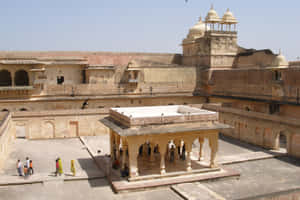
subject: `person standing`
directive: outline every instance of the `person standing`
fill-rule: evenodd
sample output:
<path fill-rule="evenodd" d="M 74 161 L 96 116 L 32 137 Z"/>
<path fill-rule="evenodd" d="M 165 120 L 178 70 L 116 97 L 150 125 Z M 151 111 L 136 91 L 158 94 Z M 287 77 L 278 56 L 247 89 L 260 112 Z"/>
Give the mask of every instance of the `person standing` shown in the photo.
<path fill-rule="evenodd" d="M 26 166 L 28 170 L 30 166 L 30 161 L 28 157 L 26 157 Z"/>
<path fill-rule="evenodd" d="M 22 171 L 22 164 L 20 160 L 18 160 L 17 163 L 17 169 L 19 176 L 23 176 Z"/>
<path fill-rule="evenodd" d="M 58 158 L 58 172 L 60 176 L 64 173 L 63 172 L 62 162 L 60 158 Z"/>
<path fill-rule="evenodd" d="M 75 164 L 74 160 L 71 160 L 71 171 L 74 177 L 76 174 Z"/>
<path fill-rule="evenodd" d="M 32 175 L 34 174 L 32 173 L 34 173 L 32 160 L 30 160 L 29 165 L 29 174 Z"/>
<path fill-rule="evenodd" d="M 57 177 L 59 170 L 59 166 L 58 157 L 55 162 L 56 164 L 56 169 L 55 174 Z"/>
<path fill-rule="evenodd" d="M 28 169 L 26 165 L 24 165 L 23 171 L 24 169 L 24 173 L 25 179 L 28 175 Z"/>

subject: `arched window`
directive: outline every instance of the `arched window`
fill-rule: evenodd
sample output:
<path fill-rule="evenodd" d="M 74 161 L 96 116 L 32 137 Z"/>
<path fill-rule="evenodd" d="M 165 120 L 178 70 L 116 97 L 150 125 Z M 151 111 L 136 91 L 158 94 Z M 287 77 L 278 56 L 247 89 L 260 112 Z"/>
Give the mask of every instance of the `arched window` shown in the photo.
<path fill-rule="evenodd" d="M 5 108 L 6 109 L 2 109 L 1 112 L 9 112 L 9 110 Z"/>
<path fill-rule="evenodd" d="M 0 86 L 10 86 L 12 85 L 12 81 L 10 72 L 7 70 L 1 70 L 0 73 Z"/>
<path fill-rule="evenodd" d="M 18 86 L 28 86 L 29 84 L 29 80 L 28 73 L 24 70 L 18 70 L 15 74 L 15 85 Z"/>

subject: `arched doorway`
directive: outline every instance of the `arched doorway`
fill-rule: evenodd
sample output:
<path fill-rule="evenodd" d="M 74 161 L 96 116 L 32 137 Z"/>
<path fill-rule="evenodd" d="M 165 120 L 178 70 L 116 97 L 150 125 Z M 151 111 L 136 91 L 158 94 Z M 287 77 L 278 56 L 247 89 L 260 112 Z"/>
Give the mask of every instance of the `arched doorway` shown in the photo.
<path fill-rule="evenodd" d="M 11 86 L 12 84 L 11 73 L 7 70 L 1 70 L 0 73 L 0 86 Z"/>
<path fill-rule="evenodd" d="M 28 73 L 24 70 L 18 70 L 15 74 L 15 85 L 18 86 L 28 86 L 29 84 L 29 80 Z"/>
<path fill-rule="evenodd" d="M 279 146 L 280 150 L 285 152 L 286 154 L 287 150 L 287 138 L 286 134 L 283 134 L 285 133 L 281 131 L 279 135 Z"/>
<path fill-rule="evenodd" d="M 55 136 L 55 127 L 53 123 L 49 121 L 45 121 L 47 122 L 44 122 L 43 129 L 43 133 L 42 138 L 54 138 Z"/>

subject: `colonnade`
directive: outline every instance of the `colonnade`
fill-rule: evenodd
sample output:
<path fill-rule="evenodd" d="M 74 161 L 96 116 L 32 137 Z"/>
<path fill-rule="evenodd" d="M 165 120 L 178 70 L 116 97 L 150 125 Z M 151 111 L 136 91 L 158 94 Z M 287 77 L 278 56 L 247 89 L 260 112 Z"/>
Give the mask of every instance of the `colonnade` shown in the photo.
<path fill-rule="evenodd" d="M 205 138 L 208 139 L 211 151 L 210 164 L 211 169 L 218 166 L 215 161 L 218 148 L 218 131 L 210 131 L 210 133 L 205 132 L 191 133 L 180 133 L 152 135 L 127 136 L 127 137 L 121 136 L 111 130 L 110 132 L 111 156 L 112 163 L 116 162 L 119 163 L 122 171 L 128 169 L 129 176 L 134 177 L 139 176 L 138 159 L 139 156 L 148 156 L 148 161 L 152 162 L 156 161 L 157 157 L 156 155 L 160 155 L 160 174 L 163 175 L 167 173 L 166 164 L 166 160 L 177 162 L 180 158 L 186 162 L 184 162 L 186 171 L 188 172 L 192 171 L 192 162 L 191 158 L 192 150 L 192 145 L 195 140 L 198 140 L 200 144 L 198 158 L 199 161 L 203 160 L 203 147 Z"/>

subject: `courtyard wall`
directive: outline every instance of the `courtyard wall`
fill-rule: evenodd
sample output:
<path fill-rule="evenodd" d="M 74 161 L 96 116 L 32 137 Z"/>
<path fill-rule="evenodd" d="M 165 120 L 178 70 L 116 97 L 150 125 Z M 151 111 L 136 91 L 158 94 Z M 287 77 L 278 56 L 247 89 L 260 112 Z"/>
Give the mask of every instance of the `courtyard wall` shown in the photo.
<path fill-rule="evenodd" d="M 209 104 L 203 106 L 203 108 L 219 112 L 219 121 L 232 126 L 232 129 L 222 130 L 222 133 L 228 136 L 256 145 L 269 149 L 273 149 L 275 150 L 280 148 L 280 136 L 286 137 L 286 148 L 288 155 L 300 158 L 300 124 L 299 119 L 288 117 L 279 116 L 256 112 L 242 110 L 233 108 L 223 107 L 220 105 L 207 105 Z"/>
<path fill-rule="evenodd" d="M 108 110 L 106 109 L 88 109 L 84 110 L 64 110 L 50 111 L 28 112 L 14 112 L 12 115 L 12 120 L 14 121 L 17 130 L 24 130 L 24 136 L 28 139 L 42 139 L 65 138 L 69 138 L 83 136 L 94 136 L 108 133 L 108 129 L 99 121 L 104 117 L 107 116 Z"/>
<path fill-rule="evenodd" d="M 3 113 L 0 113 L 0 169 L 2 168 L 8 154 L 9 153 L 10 145 L 15 138 L 15 127 L 11 119 L 11 114 L 7 112 Z"/>

